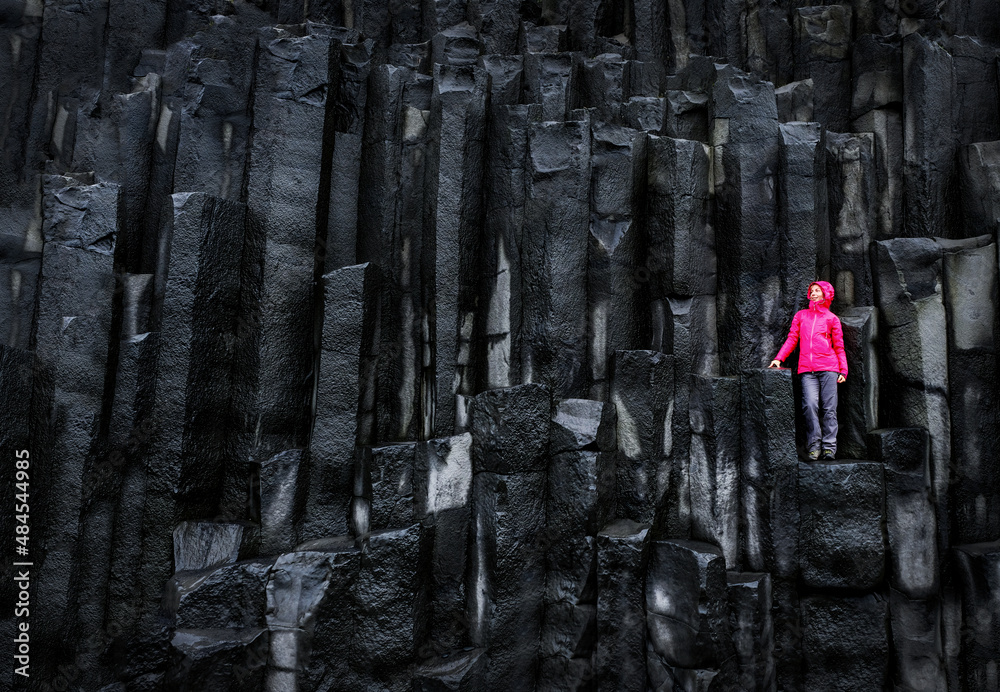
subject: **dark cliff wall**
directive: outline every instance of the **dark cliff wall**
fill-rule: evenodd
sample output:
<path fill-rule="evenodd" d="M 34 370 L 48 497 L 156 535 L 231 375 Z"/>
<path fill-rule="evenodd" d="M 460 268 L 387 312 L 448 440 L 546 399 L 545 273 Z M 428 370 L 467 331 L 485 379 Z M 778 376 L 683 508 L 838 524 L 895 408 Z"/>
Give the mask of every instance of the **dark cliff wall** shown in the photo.
<path fill-rule="evenodd" d="M 30 679 L 4 667 L 0 681 L 39 690 L 339 690 L 972 691 L 1000 689 L 1000 452 L 996 338 L 1000 204 L 1000 9 L 993 0 L 867 0 L 810 6 L 796 0 L 254 0 L 0 0 L 0 534 L 5 535 L 0 640 L 30 628 Z M 851 372 L 840 392 L 839 460 L 802 463 L 793 371 L 765 370 L 813 279 L 834 283 Z"/>

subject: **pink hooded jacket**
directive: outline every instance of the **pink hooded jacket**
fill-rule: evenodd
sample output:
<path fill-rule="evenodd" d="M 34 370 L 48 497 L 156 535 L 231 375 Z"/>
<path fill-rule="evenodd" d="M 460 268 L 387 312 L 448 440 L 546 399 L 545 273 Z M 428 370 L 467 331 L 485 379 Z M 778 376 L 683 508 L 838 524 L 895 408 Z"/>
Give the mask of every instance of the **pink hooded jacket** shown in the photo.
<path fill-rule="evenodd" d="M 785 360 L 798 343 L 800 351 L 797 373 L 824 371 L 838 372 L 846 377 L 848 372 L 841 321 L 828 309 L 834 297 L 834 290 L 832 285 L 824 280 L 811 283 L 807 291 L 814 285 L 819 285 L 826 299 L 822 301 L 810 301 L 809 308 L 798 311 L 793 318 L 788 337 L 774 359 L 781 361 Z"/>

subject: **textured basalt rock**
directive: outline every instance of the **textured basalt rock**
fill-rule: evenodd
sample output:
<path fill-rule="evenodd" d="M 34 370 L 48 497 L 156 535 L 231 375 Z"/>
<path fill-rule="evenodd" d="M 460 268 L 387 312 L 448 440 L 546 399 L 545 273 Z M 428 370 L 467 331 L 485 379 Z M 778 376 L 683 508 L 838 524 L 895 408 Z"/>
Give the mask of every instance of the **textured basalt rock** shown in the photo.
<path fill-rule="evenodd" d="M 147 0 L 0 0 L 0 506 L 0 526 L 27 565 L 0 564 L 0 602 L 22 598 L 17 571 L 30 566 L 31 689 L 144 690 L 786 690 L 990 690 L 998 687 L 996 544 L 1000 534 L 997 361 L 1000 194 L 1000 20 L 993 0 L 800 3 L 753 0 Z M 834 284 L 850 371 L 840 388 L 838 461 L 800 464 L 797 363 L 765 371 L 813 280 Z M 25 617 L 0 612 L 0 652 L 7 656 Z M 14 688 L 19 674 L 0 668 L 0 689 Z"/>

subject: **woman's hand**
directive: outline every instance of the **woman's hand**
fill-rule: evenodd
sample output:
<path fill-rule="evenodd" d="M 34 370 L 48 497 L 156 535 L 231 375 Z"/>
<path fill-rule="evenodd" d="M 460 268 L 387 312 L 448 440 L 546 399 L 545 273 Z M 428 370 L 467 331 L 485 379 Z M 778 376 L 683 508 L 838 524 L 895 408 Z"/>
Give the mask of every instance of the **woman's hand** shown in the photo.
<path fill-rule="evenodd" d="M 846 381 L 846 376 L 845 376 L 842 374 L 840 374 L 837 380 L 838 384 Z"/>
<path fill-rule="evenodd" d="M 767 367 L 772 368 L 779 368 L 781 363 L 779 360 L 776 359 L 771 361 L 770 365 Z"/>

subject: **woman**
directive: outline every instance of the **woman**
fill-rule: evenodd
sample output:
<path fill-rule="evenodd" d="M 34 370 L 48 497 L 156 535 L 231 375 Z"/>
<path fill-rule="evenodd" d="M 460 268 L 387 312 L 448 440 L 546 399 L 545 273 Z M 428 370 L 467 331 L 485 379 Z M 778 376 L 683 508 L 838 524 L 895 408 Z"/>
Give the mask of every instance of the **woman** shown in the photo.
<path fill-rule="evenodd" d="M 808 290 L 809 308 L 797 312 L 792 321 L 788 337 L 769 367 L 776 369 L 798 344 L 800 353 L 798 371 L 801 376 L 803 413 L 805 418 L 807 455 L 810 460 L 831 460 L 835 458 L 838 427 L 837 418 L 837 384 L 844 382 L 848 373 L 841 322 L 829 309 L 834 297 L 833 285 L 824 281 L 811 283 Z"/>

